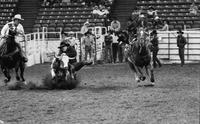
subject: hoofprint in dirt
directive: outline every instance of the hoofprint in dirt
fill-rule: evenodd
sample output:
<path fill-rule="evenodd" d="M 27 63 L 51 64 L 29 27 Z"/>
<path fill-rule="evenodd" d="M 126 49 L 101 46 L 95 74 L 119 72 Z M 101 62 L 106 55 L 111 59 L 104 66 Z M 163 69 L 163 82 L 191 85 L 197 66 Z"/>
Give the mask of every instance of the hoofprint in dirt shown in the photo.
<path fill-rule="evenodd" d="M 155 76 L 156 82 L 154 87 L 138 87 L 135 81 L 132 73 L 127 64 L 118 64 L 114 65 L 99 65 L 90 67 L 86 67 L 79 72 L 82 80 L 80 86 L 73 90 L 17 90 L 13 91 L 4 89 L 1 81 L 0 96 L 0 120 L 4 121 L 7 124 L 199 124 L 199 106 L 200 98 L 199 100 L 200 65 L 185 65 L 183 68 L 178 65 L 165 65 L 161 68 L 155 69 Z M 37 65 L 26 69 L 25 78 L 26 76 L 27 82 L 32 81 L 37 83 L 41 83 L 41 79 L 49 72 L 49 64 L 42 65 Z M 1 80 L 3 80 L 3 76 L 1 75 Z"/>

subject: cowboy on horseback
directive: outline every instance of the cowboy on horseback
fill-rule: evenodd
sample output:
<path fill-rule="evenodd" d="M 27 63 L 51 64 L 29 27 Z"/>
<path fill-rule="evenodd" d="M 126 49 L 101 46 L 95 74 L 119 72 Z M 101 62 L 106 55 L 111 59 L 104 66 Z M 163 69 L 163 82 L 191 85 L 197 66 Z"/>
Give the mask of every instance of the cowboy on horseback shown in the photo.
<path fill-rule="evenodd" d="M 16 14 L 13 19 L 13 21 L 6 24 L 4 26 L 1 31 L 1 37 L 2 37 L 0 41 L 0 49 L 2 49 L 3 44 L 5 44 L 7 40 L 7 38 L 10 36 L 14 36 L 12 37 L 19 35 L 25 36 L 24 35 L 24 29 L 22 25 L 21 26 L 20 21 L 25 20 L 23 19 L 22 19 L 20 14 Z M 20 44 L 16 42 L 15 37 L 14 39 L 14 43 L 15 41 L 18 49 L 20 53 L 21 57 L 24 62 L 27 62 L 28 60 L 26 56 L 24 51 L 22 49 Z M 2 54 L 1 52 L 1 56 L 5 55 L 6 54 L 4 50 Z"/>

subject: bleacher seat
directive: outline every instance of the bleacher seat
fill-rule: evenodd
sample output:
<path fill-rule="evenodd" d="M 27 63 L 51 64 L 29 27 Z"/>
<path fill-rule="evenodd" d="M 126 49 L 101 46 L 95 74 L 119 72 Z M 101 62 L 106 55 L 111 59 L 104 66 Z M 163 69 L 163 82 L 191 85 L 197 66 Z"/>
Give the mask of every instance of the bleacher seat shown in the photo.
<path fill-rule="evenodd" d="M 14 14 L 14 12 L 16 8 L 16 3 L 17 5 L 18 0 L 0 0 L 0 31 L 1 29 L 7 22 L 11 21 L 12 18 Z"/>
<path fill-rule="evenodd" d="M 158 15 L 164 20 L 169 20 L 170 24 L 170 29 L 174 29 L 181 28 L 185 27 L 182 25 L 186 25 L 186 27 L 198 27 L 200 18 L 200 16 L 195 16 L 190 14 L 189 11 L 190 6 L 192 2 L 192 0 L 158 0 L 160 1 L 152 0 L 138 0 L 137 3 L 138 6 L 144 8 L 144 10 L 146 10 L 150 7 L 148 6 L 153 6 L 154 8 L 158 10 Z M 200 2 L 198 1 L 195 3 L 198 5 L 200 5 Z"/>

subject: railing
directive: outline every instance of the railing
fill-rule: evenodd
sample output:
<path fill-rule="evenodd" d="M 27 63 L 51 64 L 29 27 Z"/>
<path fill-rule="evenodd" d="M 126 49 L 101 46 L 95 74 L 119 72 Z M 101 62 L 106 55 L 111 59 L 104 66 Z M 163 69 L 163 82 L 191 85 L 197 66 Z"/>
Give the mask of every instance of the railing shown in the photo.
<path fill-rule="evenodd" d="M 61 40 L 61 36 L 60 32 L 47 32 L 44 28 L 43 32 L 37 32 L 29 34 L 26 35 L 25 40 L 27 42 L 21 42 L 22 46 L 24 46 L 25 51 L 29 60 L 27 64 L 29 66 L 46 62 L 50 62 L 53 55 L 58 52 L 58 48 L 57 48 L 59 45 Z M 163 32 L 158 32 L 158 36 L 160 37 L 159 52 L 158 57 L 162 59 L 166 59 L 172 61 L 179 61 L 177 42 L 176 40 L 177 36 L 177 32 L 175 31 L 165 31 Z M 186 61 L 200 61 L 200 31 L 184 31 L 183 35 L 187 38 L 187 43 L 185 47 L 185 57 Z M 97 28 L 93 28 L 93 31 L 96 36 L 96 39 L 94 47 L 94 51 L 93 55 L 94 61 L 99 60 L 103 60 L 103 51 L 104 33 L 102 33 L 107 31 L 103 31 L 104 27 L 95 27 Z M 84 56 L 84 48 L 82 44 L 82 36 L 79 32 L 75 32 L 76 36 L 75 34 L 76 39 L 79 43 L 77 50 L 78 53 L 77 60 L 83 60 Z"/>
<path fill-rule="evenodd" d="M 177 32 L 175 31 L 170 31 L 166 32 L 166 31 L 164 32 L 159 32 L 158 35 L 161 39 L 160 40 L 159 49 L 160 47 L 159 53 L 159 57 L 165 59 L 177 61 L 181 60 L 179 58 L 178 52 L 177 41 Z M 187 41 L 187 43 L 185 47 L 185 57 L 186 61 L 200 61 L 200 31 L 184 31 L 183 37 L 184 36 L 185 36 Z"/>

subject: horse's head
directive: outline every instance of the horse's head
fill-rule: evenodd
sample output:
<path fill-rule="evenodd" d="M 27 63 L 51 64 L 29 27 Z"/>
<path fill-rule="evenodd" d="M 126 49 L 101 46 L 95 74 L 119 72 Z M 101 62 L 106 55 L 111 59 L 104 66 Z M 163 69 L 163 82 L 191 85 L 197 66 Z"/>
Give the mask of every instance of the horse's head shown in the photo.
<path fill-rule="evenodd" d="M 137 34 L 137 43 L 141 46 L 146 46 L 149 42 L 149 34 L 146 30 L 145 28 L 139 28 Z"/>
<path fill-rule="evenodd" d="M 53 69 L 55 70 L 56 77 L 60 79 L 64 79 L 65 78 L 67 74 L 69 74 L 68 68 L 68 64 L 69 60 L 68 56 L 56 56 L 55 54 L 54 59 L 54 60 L 52 64 L 53 65 Z"/>

